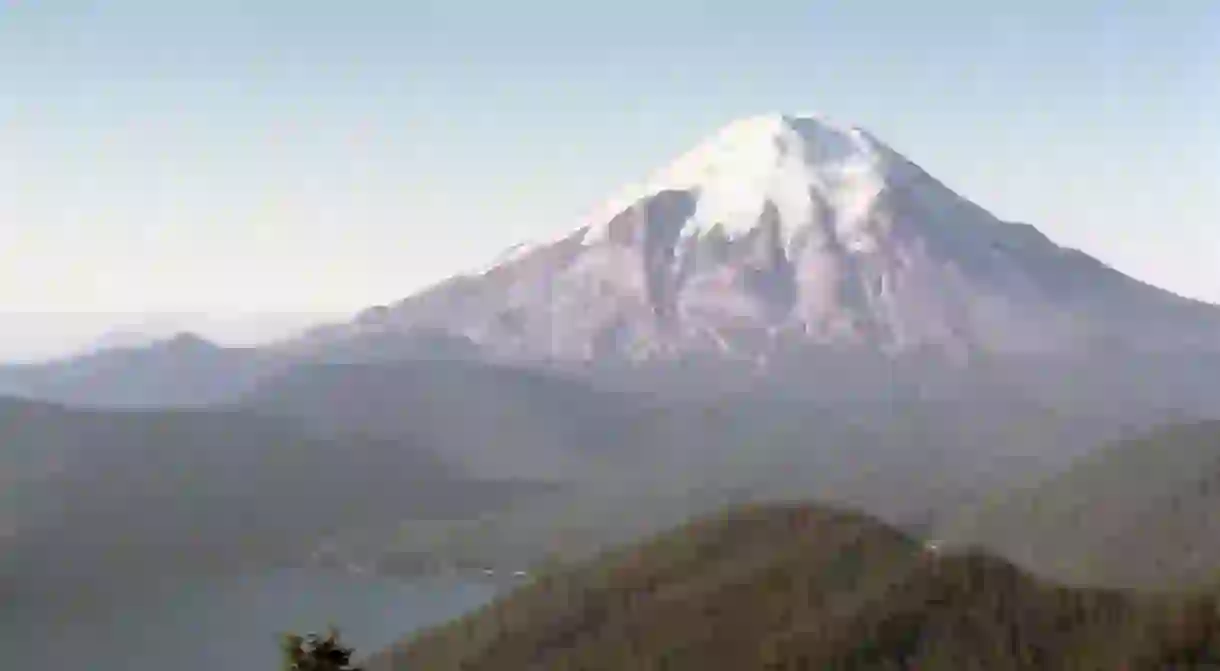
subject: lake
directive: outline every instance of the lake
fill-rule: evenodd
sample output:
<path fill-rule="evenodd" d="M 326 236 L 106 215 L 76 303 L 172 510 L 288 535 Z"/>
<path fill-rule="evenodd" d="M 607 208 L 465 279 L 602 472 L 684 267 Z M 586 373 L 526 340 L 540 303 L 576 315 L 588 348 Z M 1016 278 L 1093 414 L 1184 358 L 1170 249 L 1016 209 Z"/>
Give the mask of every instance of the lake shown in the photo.
<path fill-rule="evenodd" d="M 304 633 L 324 630 L 329 623 L 340 628 L 344 640 L 362 655 L 381 649 L 412 630 L 448 620 L 487 602 L 499 591 L 495 585 L 459 579 L 404 580 L 375 576 L 313 570 L 281 570 L 266 575 L 204 580 L 132 596 L 119 604 L 68 613 L 0 605 L 0 649 L 5 650 L 5 667 L 35 671 L 203 671 L 273 671 L 279 668 L 278 634 L 285 631 Z"/>

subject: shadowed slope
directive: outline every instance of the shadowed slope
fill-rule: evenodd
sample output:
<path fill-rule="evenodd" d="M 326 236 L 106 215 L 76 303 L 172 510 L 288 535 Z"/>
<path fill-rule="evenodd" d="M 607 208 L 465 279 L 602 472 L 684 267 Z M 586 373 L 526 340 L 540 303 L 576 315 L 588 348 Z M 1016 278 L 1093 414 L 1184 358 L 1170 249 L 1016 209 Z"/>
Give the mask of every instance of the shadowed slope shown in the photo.
<path fill-rule="evenodd" d="M 428 446 L 433 453 L 467 472 L 498 478 L 560 479 L 587 475 L 594 466 L 624 466 L 628 457 L 646 456 L 648 445 L 619 440 L 620 430 L 649 406 L 648 396 L 598 390 L 586 382 L 530 370 L 459 361 L 414 361 L 382 364 L 338 364 L 297 366 L 264 382 L 241 400 L 241 407 L 262 413 L 291 418 L 332 436 L 358 435 Z"/>
<path fill-rule="evenodd" d="M 984 545 L 1037 571 L 1073 582 L 1132 586 L 1156 586 L 1208 583 L 1220 580 L 1220 421 L 1166 426 L 1138 438 L 1118 443 L 1085 456 L 1065 471 L 1029 489 L 1020 490 L 980 510 L 945 531 L 954 540 Z"/>
<path fill-rule="evenodd" d="M 541 488 L 526 483 L 476 481 L 442 463 L 426 447 L 411 443 L 359 438 L 321 439 L 286 421 L 227 411 L 101 412 L 76 410 L 45 404 L 0 399 L 0 586 L 44 596 L 49 592 L 80 595 L 83 590 L 96 588 L 116 592 L 129 584 L 208 571 L 265 566 L 272 562 L 303 562 L 309 550 L 324 536 L 355 527 L 389 526 L 411 518 L 459 519 L 504 506 L 515 497 L 538 492 Z"/>

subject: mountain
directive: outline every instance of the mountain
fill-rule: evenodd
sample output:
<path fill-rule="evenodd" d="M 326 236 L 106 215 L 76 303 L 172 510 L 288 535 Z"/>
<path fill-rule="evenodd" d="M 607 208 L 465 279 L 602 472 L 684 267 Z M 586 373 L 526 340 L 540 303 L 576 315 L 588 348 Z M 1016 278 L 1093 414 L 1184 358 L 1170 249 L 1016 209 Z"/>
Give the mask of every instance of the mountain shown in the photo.
<path fill-rule="evenodd" d="M 828 483 L 870 470 L 897 477 L 943 456 L 957 465 L 952 474 L 965 481 L 993 459 L 1009 462 L 1008 470 L 1045 468 L 1044 457 L 1057 468 L 1071 452 L 1111 434 L 1099 429 L 1104 422 L 1062 417 L 1043 406 L 1018 399 L 941 402 L 893 397 L 849 404 L 819 402 L 780 391 L 758 390 L 697 399 L 606 388 L 586 377 L 524 367 L 473 362 L 416 360 L 393 363 L 299 365 L 263 381 L 234 407 L 294 419 L 326 435 L 354 435 L 422 444 L 469 472 L 498 477 L 524 477 L 624 484 L 626 479 L 646 481 L 650 487 L 696 483 L 739 487 L 758 477 L 760 489 L 778 491 L 778 480 Z M 773 473 L 777 461 L 796 473 Z"/>
<path fill-rule="evenodd" d="M 1060 467 L 1067 456 L 1111 434 L 1108 422 L 1067 418 L 1036 404 L 978 399 L 968 403 L 884 398 L 853 404 L 815 402 L 783 391 L 736 393 L 708 400 L 603 388 L 585 376 L 459 360 L 297 364 L 260 376 L 238 399 L 205 411 L 94 412 L 82 415 L 128 432 L 110 440 L 115 428 L 95 428 L 67 410 L 63 426 L 78 428 L 67 438 L 57 438 L 51 423 L 25 423 L 30 433 L 5 448 L 11 454 L 41 455 L 45 463 L 55 463 L 56 449 L 35 450 L 37 442 L 109 445 L 100 452 L 124 468 L 149 461 L 188 464 L 214 440 L 233 448 L 253 443 L 265 423 L 291 435 L 272 435 L 248 450 L 255 456 L 270 445 L 308 439 L 318 452 L 314 479 L 335 468 L 336 486 L 346 482 L 380 504 L 331 528 L 330 546 L 391 571 L 410 571 L 422 561 L 536 564 L 556 550 L 577 557 L 734 502 L 818 496 L 855 505 L 899 524 L 925 524 L 993 486 Z M 421 521 L 402 485 L 381 479 L 397 472 L 383 453 L 404 445 L 403 460 L 419 453 L 468 479 L 544 481 L 560 487 L 486 508 L 477 519 Z M 232 498 L 193 500 L 202 516 L 229 514 Z M 172 472 L 148 472 L 149 486 L 164 487 L 178 480 Z M 293 498 L 278 493 L 263 504 L 278 510 Z M 220 423 L 232 423 L 235 433 L 222 439 L 214 434 Z M 235 453 L 216 462 L 216 469 L 246 459 Z M 149 433 L 159 422 L 169 422 L 169 433 Z M 420 529 L 442 527 L 439 541 Z M 103 492 L 113 485 L 108 474 L 99 481 Z"/>
<path fill-rule="evenodd" d="M 372 333 L 406 333 L 423 328 L 469 339 L 492 355 L 522 360 L 577 362 L 666 360 L 701 356 L 764 363 L 791 351 L 849 349 L 892 355 L 933 351 L 958 359 L 983 355 L 1080 355 L 1092 352 L 1220 351 L 1220 309 L 1165 292 L 1121 274 L 1084 253 L 1059 246 L 1030 225 L 1004 222 L 962 197 L 867 132 L 818 117 L 771 115 L 735 121 L 636 187 L 611 200 L 571 233 L 553 242 L 516 247 L 483 272 L 458 276 L 391 306 L 369 309 L 355 322 L 314 331 L 295 346 L 321 347 Z"/>
<path fill-rule="evenodd" d="M 303 563 L 312 549 L 328 536 L 354 528 L 391 528 L 409 519 L 458 520 L 501 508 L 520 497 L 537 495 L 550 489 L 524 481 L 476 479 L 447 465 L 424 444 L 353 437 L 327 438 L 313 435 L 293 422 L 248 413 L 216 410 L 92 411 L 0 398 L 0 590 L 42 601 L 63 596 L 78 599 L 97 591 L 119 594 L 129 587 L 206 572 L 241 570 L 283 562 Z"/>
<path fill-rule="evenodd" d="M 72 405 L 99 407 L 179 407 L 202 406 L 226 401 L 250 389 L 256 381 L 282 365 L 275 357 L 255 348 L 224 348 L 191 333 L 180 333 L 174 337 L 129 347 L 107 348 L 45 363 L 0 366 L 0 394 Z"/>
<path fill-rule="evenodd" d="M 1088 453 L 1062 473 L 998 498 L 943 530 L 948 542 L 977 544 L 996 551 L 1031 569 L 1075 583 L 1149 587 L 1220 582 L 1220 422 L 1212 421 L 1170 426 Z"/>
<path fill-rule="evenodd" d="M 1029 576 L 1004 561 L 977 553 L 944 554 L 926 549 L 921 542 L 862 515 L 824 507 L 791 505 L 740 508 L 689 524 L 584 564 L 549 572 L 477 612 L 411 638 L 369 659 L 369 671 L 409 669 L 488 671 L 516 669 L 654 669 L 714 671 L 718 669 L 1122 669 L 1208 668 L 1220 662 L 1220 603 L 1214 594 L 1172 597 L 1090 589 L 1070 589 Z"/>
<path fill-rule="evenodd" d="M 232 404 L 262 383 L 299 365 L 334 363 L 366 364 L 416 360 L 469 362 L 480 358 L 480 350 L 467 339 L 421 329 L 409 334 L 364 333 L 359 337 L 337 341 L 305 351 L 286 345 L 235 347 L 218 345 L 196 334 L 184 332 L 171 337 L 127 340 L 125 335 L 117 336 L 104 345 L 67 358 L 39 363 L 0 365 L 0 394 L 64 404 L 101 408 L 157 408 L 196 407 Z"/>
<path fill-rule="evenodd" d="M 391 305 L 369 308 L 350 321 L 320 325 L 302 335 L 257 348 L 224 348 L 185 338 L 36 365 L 0 367 L 0 393 L 75 404 L 139 407 L 229 403 L 268 378 L 301 363 L 369 364 L 413 360 L 490 361 L 584 374 L 623 389 L 710 398 L 763 385 L 778 385 L 821 402 L 855 402 L 885 395 L 948 400 L 987 395 L 1048 403 L 1063 411 L 1110 414 L 1145 425 L 1172 413 L 1220 418 L 1220 308 L 1177 296 L 1132 279 L 1077 250 L 1060 247 L 1030 225 L 1002 221 L 956 193 L 868 132 L 819 117 L 772 115 L 734 121 L 636 187 L 627 188 L 558 240 L 515 247 L 484 270 L 458 275 Z"/>

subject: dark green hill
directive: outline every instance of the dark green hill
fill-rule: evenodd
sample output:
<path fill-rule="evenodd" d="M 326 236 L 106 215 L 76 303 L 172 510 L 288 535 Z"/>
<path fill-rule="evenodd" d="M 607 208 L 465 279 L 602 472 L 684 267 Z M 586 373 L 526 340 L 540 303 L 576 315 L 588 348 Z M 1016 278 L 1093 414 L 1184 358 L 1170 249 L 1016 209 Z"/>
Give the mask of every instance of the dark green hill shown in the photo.
<path fill-rule="evenodd" d="M 1220 421 L 1166 426 L 1142 437 L 1106 447 L 1084 457 L 1062 473 L 1031 487 L 1013 492 L 949 526 L 945 533 L 952 542 L 973 543 L 990 548 L 1035 571 L 1074 583 L 1142 586 L 1183 585 L 1220 580 Z"/>
<path fill-rule="evenodd" d="M 369 660 L 370 671 L 462 669 L 468 671 L 539 669 L 656 669 L 700 671 L 766 669 L 1130 669 L 1203 668 L 1220 663 L 1220 607 L 1213 595 L 1167 597 L 1112 591 L 1065 588 L 1030 577 L 1008 563 L 981 555 L 937 555 L 895 530 L 865 516 L 824 508 L 795 505 L 745 508 L 691 524 L 592 562 L 550 574 L 463 619 L 421 634 Z"/>
<path fill-rule="evenodd" d="M 153 578 L 285 561 L 299 563 L 322 537 L 355 527 L 391 526 L 405 519 L 457 520 L 504 507 L 518 496 L 533 495 L 546 488 L 522 482 L 473 480 L 443 463 L 424 446 L 407 442 L 357 438 L 321 439 L 284 420 L 226 411 L 86 411 L 14 400 L 0 400 L 0 582 L 29 593 L 62 592 L 102 586 L 112 589 Z"/>

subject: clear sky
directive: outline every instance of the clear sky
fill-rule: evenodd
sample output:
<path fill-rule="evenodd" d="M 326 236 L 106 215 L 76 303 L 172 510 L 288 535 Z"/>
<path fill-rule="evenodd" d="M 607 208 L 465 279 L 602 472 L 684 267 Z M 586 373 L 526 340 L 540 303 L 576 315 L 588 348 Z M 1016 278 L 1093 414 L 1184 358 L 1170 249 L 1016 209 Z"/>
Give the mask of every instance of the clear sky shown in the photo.
<path fill-rule="evenodd" d="M 562 232 L 625 182 L 635 181 L 731 119 L 761 112 L 815 112 L 865 127 L 963 194 L 1005 218 L 1029 221 L 1061 243 L 1077 246 L 1132 274 L 1183 294 L 1220 302 L 1220 3 L 1214 0 L 830 1 L 769 2 L 456 0 L 332 1 L 0 0 L 0 317 L 19 330 L 21 312 L 334 312 L 395 300 L 442 277 L 484 262 L 512 243 Z"/>

